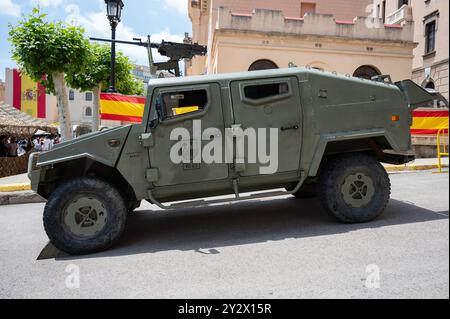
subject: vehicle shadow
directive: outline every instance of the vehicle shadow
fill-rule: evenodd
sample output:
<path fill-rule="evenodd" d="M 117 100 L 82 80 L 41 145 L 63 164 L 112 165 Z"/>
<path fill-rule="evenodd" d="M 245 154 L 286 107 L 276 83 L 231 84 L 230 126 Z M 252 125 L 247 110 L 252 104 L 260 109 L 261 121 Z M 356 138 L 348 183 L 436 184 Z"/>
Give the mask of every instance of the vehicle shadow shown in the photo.
<path fill-rule="evenodd" d="M 396 200 L 391 200 L 384 214 L 373 222 L 362 224 L 342 224 L 332 217 L 325 213 L 316 199 L 300 200 L 292 198 L 236 203 L 228 205 L 171 211 L 138 211 L 129 217 L 125 232 L 119 244 L 107 251 L 91 255 L 59 257 L 56 260 L 68 260 L 142 254 L 173 250 L 194 251 L 204 254 L 214 254 L 221 253 L 215 248 L 227 246 L 233 246 L 289 239 L 338 234 L 363 229 L 422 222 L 444 219 L 448 219 L 448 211 L 442 212 L 434 212 L 409 203 Z"/>

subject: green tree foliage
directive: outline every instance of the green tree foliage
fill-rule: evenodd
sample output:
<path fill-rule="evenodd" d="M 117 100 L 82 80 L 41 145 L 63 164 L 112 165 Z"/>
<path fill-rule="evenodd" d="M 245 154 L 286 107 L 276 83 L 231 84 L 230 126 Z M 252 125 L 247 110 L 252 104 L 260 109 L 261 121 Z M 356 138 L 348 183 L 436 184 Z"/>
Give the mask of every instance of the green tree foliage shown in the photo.
<path fill-rule="evenodd" d="M 22 72 L 30 76 L 34 81 L 41 82 L 48 90 L 56 95 L 58 102 L 59 119 L 63 139 L 71 139 L 71 125 L 65 81 L 65 75 L 84 70 L 89 53 L 89 43 L 83 36 L 83 29 L 72 26 L 67 26 L 61 22 L 50 22 L 46 20 L 46 15 L 40 13 L 39 9 L 33 9 L 32 13 L 28 16 L 23 18 L 16 26 L 10 25 L 9 37 L 12 47 L 12 57 L 18 64 Z"/>
<path fill-rule="evenodd" d="M 110 74 L 111 50 L 109 45 L 92 44 L 89 48 L 89 58 L 88 56 L 86 67 L 81 69 L 67 75 L 67 79 L 70 86 L 85 91 L 89 91 L 99 85 L 104 93 L 110 86 Z M 121 52 L 116 52 L 116 90 L 120 93 L 126 95 L 142 95 L 144 91 L 142 82 L 134 77 L 131 73 L 133 66 L 128 57 Z"/>
<path fill-rule="evenodd" d="M 86 67 L 78 72 L 68 73 L 66 78 L 69 84 L 72 88 L 80 89 L 82 91 L 93 91 L 94 96 L 93 111 L 93 118 L 92 127 L 95 132 L 99 127 L 99 114 L 100 92 L 108 89 L 110 85 L 110 75 L 111 51 L 110 46 L 106 45 L 92 44 L 89 48 L 89 53 Z M 116 55 L 116 90 L 120 93 L 126 95 L 142 95 L 144 90 L 142 82 L 133 77 L 131 73 L 133 66 L 128 57 L 119 51 Z"/>

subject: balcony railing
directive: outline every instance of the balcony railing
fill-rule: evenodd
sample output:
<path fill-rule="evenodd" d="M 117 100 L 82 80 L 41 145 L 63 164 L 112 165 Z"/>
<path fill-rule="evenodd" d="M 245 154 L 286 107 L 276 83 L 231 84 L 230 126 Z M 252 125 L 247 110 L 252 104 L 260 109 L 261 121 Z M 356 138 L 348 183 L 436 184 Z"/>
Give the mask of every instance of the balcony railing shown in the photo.
<path fill-rule="evenodd" d="M 413 19 L 412 11 L 412 7 L 407 5 L 403 5 L 403 6 L 393 13 L 387 17 L 386 22 L 388 24 L 400 24 L 404 21 L 412 21 Z"/>

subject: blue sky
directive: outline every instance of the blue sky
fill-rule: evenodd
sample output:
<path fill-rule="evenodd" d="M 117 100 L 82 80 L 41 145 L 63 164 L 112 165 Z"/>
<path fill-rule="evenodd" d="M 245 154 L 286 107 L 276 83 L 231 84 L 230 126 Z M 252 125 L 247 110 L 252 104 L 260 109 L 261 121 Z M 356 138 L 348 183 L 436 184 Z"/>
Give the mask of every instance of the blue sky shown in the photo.
<path fill-rule="evenodd" d="M 110 38 L 111 32 L 106 16 L 106 6 L 103 0 L 0 0 L 0 79 L 4 80 L 5 68 L 16 66 L 10 57 L 10 46 L 8 40 L 8 24 L 17 24 L 23 15 L 30 13 L 33 7 L 39 6 L 43 12 L 47 14 L 50 20 L 60 20 L 81 26 L 86 30 L 85 35 L 99 37 Z M 163 40 L 181 42 L 185 32 L 191 33 L 191 24 L 187 14 L 187 0 L 123 0 L 125 5 L 122 16 L 122 21 L 118 27 L 117 34 L 117 39 L 130 40 L 136 37 L 146 38 L 146 34 L 151 34 L 153 43 Z M 146 49 L 132 46 L 120 45 L 119 49 L 129 56 L 135 63 L 148 65 Z M 157 56 L 155 51 L 155 59 L 160 60 L 164 58 Z"/>

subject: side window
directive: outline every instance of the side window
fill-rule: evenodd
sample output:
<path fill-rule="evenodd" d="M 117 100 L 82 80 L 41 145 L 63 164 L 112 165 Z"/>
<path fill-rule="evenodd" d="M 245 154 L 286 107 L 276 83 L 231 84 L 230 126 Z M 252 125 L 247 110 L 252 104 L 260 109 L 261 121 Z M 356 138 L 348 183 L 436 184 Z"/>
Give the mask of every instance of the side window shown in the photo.
<path fill-rule="evenodd" d="M 160 104 L 160 109 L 162 112 L 162 119 L 169 119 L 177 117 L 183 115 L 201 111 L 205 108 L 208 102 L 208 96 L 206 90 L 191 90 L 189 91 L 183 91 L 163 93 L 160 96 L 158 100 L 158 104 Z"/>
<path fill-rule="evenodd" d="M 279 83 L 275 83 L 256 85 L 249 85 L 244 88 L 244 92 L 245 98 L 253 100 L 259 100 L 289 94 L 289 84 L 286 82 Z"/>

